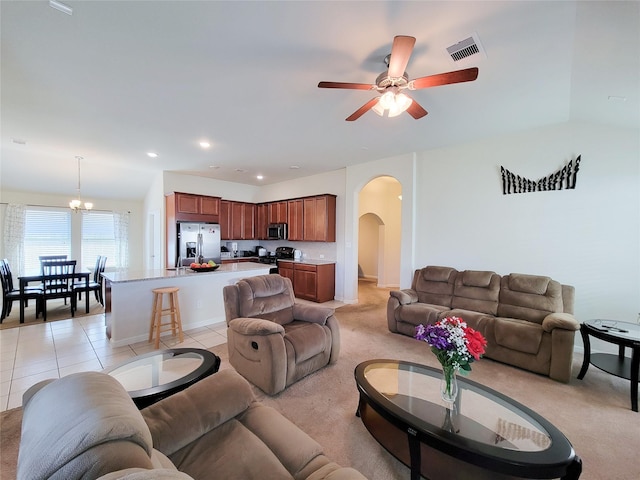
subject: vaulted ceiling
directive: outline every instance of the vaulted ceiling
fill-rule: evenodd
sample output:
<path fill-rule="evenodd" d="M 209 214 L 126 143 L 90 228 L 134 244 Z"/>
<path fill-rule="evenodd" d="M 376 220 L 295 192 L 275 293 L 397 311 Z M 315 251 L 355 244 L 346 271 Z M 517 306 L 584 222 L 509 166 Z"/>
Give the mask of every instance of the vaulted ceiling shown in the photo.
<path fill-rule="evenodd" d="M 598 122 L 640 129 L 640 3 L 636 1 L 488 1 L 362 2 L 70 1 L 63 2 L 74 10 L 71 16 L 51 7 L 48 1 L 0 1 L 1 26 L 1 189 L 74 195 L 77 185 L 77 156 L 82 156 L 82 196 L 141 199 L 157 171 L 166 170 L 255 185 L 278 182 L 403 153 L 431 149 L 572 120 Z M 406 70 L 411 78 L 476 66 L 480 71 L 477 81 L 410 92 L 430 114 L 418 121 L 406 114 L 393 118 L 381 118 L 370 111 L 353 123 L 344 119 L 375 95 L 372 91 L 317 89 L 319 80 L 372 83 L 385 68 L 384 61 L 395 35 L 411 35 L 418 40 Z M 446 48 L 475 34 L 485 52 L 455 63 Z M 211 144 L 206 150 L 198 144 L 205 139 Z"/>

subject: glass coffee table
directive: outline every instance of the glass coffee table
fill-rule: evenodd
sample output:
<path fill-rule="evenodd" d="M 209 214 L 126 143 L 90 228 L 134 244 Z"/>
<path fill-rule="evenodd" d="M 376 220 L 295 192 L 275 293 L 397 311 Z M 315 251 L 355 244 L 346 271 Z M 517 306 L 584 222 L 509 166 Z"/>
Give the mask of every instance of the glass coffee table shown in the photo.
<path fill-rule="evenodd" d="M 610 374 L 630 380 L 630 387 L 631 407 L 634 412 L 638 412 L 638 387 L 640 367 L 640 325 L 627 322 L 601 319 L 596 319 L 583 322 L 580 329 L 584 345 L 584 355 L 583 364 L 577 378 L 583 379 L 590 364 Z M 618 346 L 618 354 L 600 353 L 591 353 L 590 336 Z M 631 350 L 631 358 L 625 356 L 625 350 L 628 346 Z"/>
<path fill-rule="evenodd" d="M 125 388 L 138 408 L 141 409 L 182 390 L 202 379 L 218 371 L 220 364 L 220 358 L 208 350 L 200 349 L 183 348 L 179 349 L 159 350 L 138 356 L 121 364 L 105 370 L 104 372 L 117 379 Z"/>
<path fill-rule="evenodd" d="M 424 365 L 394 360 L 377 359 L 360 363 L 355 370 L 355 377 L 360 396 L 358 413 L 366 427 L 375 439 L 399 460 L 411 468 L 411 480 L 418 480 L 421 475 L 427 478 L 451 478 L 451 472 L 456 472 L 455 478 L 491 479 L 498 480 L 527 478 L 548 479 L 554 478 L 578 479 L 582 470 L 582 464 L 569 441 L 555 426 L 533 411 L 505 395 L 465 378 L 458 377 L 459 392 L 455 404 L 445 404 L 440 397 L 441 371 Z"/>

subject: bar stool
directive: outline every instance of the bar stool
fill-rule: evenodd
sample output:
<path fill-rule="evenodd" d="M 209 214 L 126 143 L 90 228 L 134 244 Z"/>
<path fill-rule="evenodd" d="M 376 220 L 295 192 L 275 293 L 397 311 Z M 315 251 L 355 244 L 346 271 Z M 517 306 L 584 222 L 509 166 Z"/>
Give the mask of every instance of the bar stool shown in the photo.
<path fill-rule="evenodd" d="M 161 332 L 171 330 L 174 337 L 178 331 L 180 342 L 183 342 L 183 336 L 180 312 L 178 298 L 179 287 L 165 287 L 151 290 L 154 295 L 149 340 L 151 342 L 155 333 L 155 348 L 158 349 L 159 345 Z M 169 308 L 163 308 L 164 293 L 169 296 Z M 162 323 L 162 316 L 171 316 L 171 321 Z"/>

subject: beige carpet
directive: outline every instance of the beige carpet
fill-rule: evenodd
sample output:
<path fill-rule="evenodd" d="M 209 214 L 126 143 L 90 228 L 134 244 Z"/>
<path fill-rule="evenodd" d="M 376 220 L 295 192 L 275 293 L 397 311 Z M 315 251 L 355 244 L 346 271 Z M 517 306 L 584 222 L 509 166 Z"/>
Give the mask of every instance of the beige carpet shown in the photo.
<path fill-rule="evenodd" d="M 25 310 L 25 323 L 19 324 L 20 310 L 18 302 L 14 302 L 10 315 L 5 318 L 0 326 L 0 330 L 3 329 L 13 328 L 30 325 L 43 322 L 42 314 L 36 319 L 35 310 L 35 301 L 30 299 L 29 305 Z M 47 322 L 53 322 L 71 318 L 70 306 L 69 299 L 65 305 L 63 299 L 47 300 Z M 90 295 L 89 313 L 85 313 L 85 298 L 83 293 L 82 300 L 78 302 L 78 308 L 75 313 L 75 317 L 80 317 L 88 315 L 96 315 L 104 312 L 104 307 L 96 301 L 92 292 Z"/>
<path fill-rule="evenodd" d="M 378 289 L 371 284 L 363 284 L 359 304 L 339 308 L 336 312 L 341 324 L 342 348 L 339 362 L 305 378 L 274 397 L 268 397 L 256 388 L 255 392 L 261 401 L 276 408 L 321 444 L 329 457 L 342 465 L 353 466 L 371 480 L 409 479 L 409 470 L 383 449 L 370 435 L 355 414 L 358 398 L 353 375 L 356 365 L 365 360 L 376 358 L 395 358 L 437 366 L 435 359 L 424 343 L 405 336 L 389 333 L 386 325 L 385 306 L 388 290 Z M 504 393 L 536 411 L 559 428 L 568 438 L 583 461 L 583 480 L 637 480 L 640 476 L 640 464 L 636 457 L 640 449 L 640 413 L 631 412 L 629 401 L 629 382 L 610 376 L 591 366 L 584 380 L 575 380 L 582 360 L 581 355 L 575 355 L 572 380 L 569 384 L 560 384 L 549 379 L 486 359 L 474 363 L 471 379 Z M 0 415 L 2 469 L 0 478 L 8 480 L 14 477 L 21 410 L 16 409 Z M 225 344 L 211 349 L 223 359 L 222 368 L 230 368 Z M 453 470 L 444 480 L 459 478 Z"/>

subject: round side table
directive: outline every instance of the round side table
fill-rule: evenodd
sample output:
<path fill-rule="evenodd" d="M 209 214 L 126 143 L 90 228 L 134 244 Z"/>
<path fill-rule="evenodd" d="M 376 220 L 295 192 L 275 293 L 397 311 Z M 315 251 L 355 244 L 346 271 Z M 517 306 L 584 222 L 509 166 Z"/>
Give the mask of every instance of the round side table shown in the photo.
<path fill-rule="evenodd" d="M 584 345 L 584 358 L 582 367 L 578 375 L 578 379 L 584 378 L 590 364 L 610 374 L 630 380 L 630 387 L 631 407 L 634 412 L 638 412 L 638 388 L 640 364 L 640 325 L 626 322 L 611 320 L 597 319 L 583 322 L 580 329 Z M 605 353 L 591 353 L 590 336 L 619 346 L 618 355 Z M 625 347 L 631 348 L 632 352 L 631 358 L 625 356 Z"/>
<path fill-rule="evenodd" d="M 208 350 L 187 348 L 154 351 L 131 359 L 116 366 L 104 370 L 104 372 L 117 379 L 127 390 L 137 407 L 141 409 L 182 390 L 202 379 L 218 371 L 220 364 L 220 358 Z"/>

